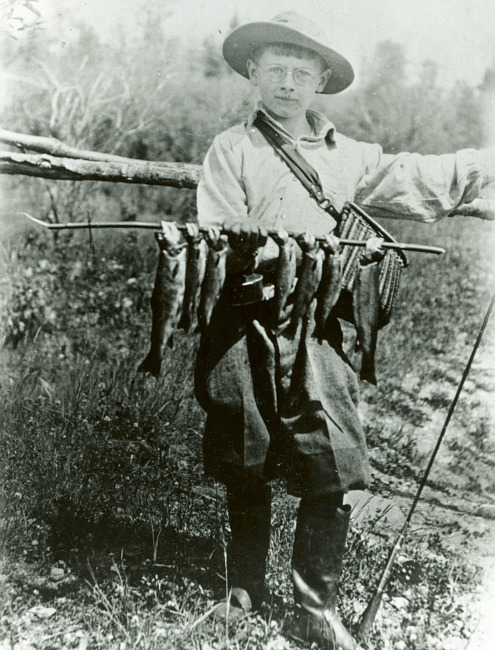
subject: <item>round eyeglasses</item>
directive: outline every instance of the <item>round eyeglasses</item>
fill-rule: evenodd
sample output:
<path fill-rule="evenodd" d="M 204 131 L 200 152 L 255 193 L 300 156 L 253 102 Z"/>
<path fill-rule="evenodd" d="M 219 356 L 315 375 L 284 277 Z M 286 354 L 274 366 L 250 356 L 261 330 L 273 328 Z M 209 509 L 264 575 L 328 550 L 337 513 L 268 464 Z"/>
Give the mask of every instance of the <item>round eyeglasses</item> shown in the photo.
<path fill-rule="evenodd" d="M 269 82 L 278 83 L 282 82 L 290 73 L 295 83 L 302 86 L 308 85 L 314 82 L 321 75 L 309 69 L 305 68 L 298 68 L 292 71 L 290 71 L 282 65 L 273 65 L 263 66 L 258 63 L 256 65 L 262 72 L 265 77 Z"/>

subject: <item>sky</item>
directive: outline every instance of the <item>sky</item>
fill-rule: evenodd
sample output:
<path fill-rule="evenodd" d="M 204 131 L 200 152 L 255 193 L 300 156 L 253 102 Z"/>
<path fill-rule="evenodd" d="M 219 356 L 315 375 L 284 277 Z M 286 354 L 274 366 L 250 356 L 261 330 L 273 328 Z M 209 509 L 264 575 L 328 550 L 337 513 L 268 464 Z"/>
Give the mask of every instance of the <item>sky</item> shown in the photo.
<path fill-rule="evenodd" d="M 147 4 L 153 3 L 164 10 L 166 31 L 172 35 L 182 34 L 185 39 L 213 38 L 220 47 L 234 15 L 242 22 L 267 20 L 282 10 L 294 10 L 314 17 L 325 30 L 333 47 L 349 58 L 359 74 L 360 63 L 378 42 L 389 39 L 402 43 L 412 64 L 417 64 L 426 59 L 432 59 L 438 63 L 441 77 L 448 85 L 460 79 L 474 85 L 480 82 L 486 67 L 495 61 L 495 0 L 146 0 Z M 80 20 L 92 26 L 102 38 L 110 40 L 117 38 L 119 25 L 129 32 L 138 32 L 141 10 L 144 0 L 38 0 L 36 5 L 44 18 L 47 30 L 53 28 L 57 17 L 66 26 L 60 32 L 60 39 L 67 39 L 74 30 L 75 20 Z"/>

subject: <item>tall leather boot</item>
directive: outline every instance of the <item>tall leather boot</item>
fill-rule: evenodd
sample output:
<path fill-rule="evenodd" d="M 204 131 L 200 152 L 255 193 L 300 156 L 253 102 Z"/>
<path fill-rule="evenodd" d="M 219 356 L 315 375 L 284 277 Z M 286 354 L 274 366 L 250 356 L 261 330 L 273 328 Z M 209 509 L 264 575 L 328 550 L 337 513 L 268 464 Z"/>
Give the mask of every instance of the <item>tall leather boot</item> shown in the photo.
<path fill-rule="evenodd" d="M 357 646 L 353 638 L 343 625 L 336 612 L 336 602 L 350 516 L 350 506 L 336 505 L 342 499 L 340 494 L 337 501 L 334 496 L 317 499 L 303 499 L 300 505 L 296 530 L 292 563 L 292 576 L 294 585 L 295 613 L 290 635 L 297 641 L 308 643 L 316 642 L 321 650 L 354 650 Z"/>
<path fill-rule="evenodd" d="M 271 486 L 260 481 L 250 481 L 238 487 L 227 486 L 227 502 L 232 539 L 229 551 L 229 584 L 232 590 L 229 603 L 220 603 L 215 613 L 216 618 L 228 618 L 233 621 L 261 605 L 264 593 L 266 562 L 269 548 L 271 513 Z"/>

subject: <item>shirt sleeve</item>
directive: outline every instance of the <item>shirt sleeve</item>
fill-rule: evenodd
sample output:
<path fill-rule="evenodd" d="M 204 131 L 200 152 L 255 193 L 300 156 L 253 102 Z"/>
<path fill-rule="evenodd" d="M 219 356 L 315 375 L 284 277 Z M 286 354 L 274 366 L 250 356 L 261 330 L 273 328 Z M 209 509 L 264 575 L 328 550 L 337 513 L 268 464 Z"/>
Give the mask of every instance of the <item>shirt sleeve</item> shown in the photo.
<path fill-rule="evenodd" d="M 225 133 L 216 137 L 205 158 L 200 179 L 197 190 L 197 199 L 198 221 L 201 226 L 208 226 L 213 225 L 220 226 L 224 223 L 245 218 L 248 213 L 246 194 L 242 180 L 240 156 L 235 154 L 230 140 Z"/>
<path fill-rule="evenodd" d="M 374 216 L 409 219 L 426 222 L 433 222 L 439 220 L 453 212 L 460 205 L 470 202 L 480 195 L 482 187 L 495 179 L 495 158 L 493 149 L 478 150 L 470 149 L 461 150 L 454 154 L 432 155 L 422 155 L 413 153 L 385 154 L 379 145 L 368 145 L 365 170 L 356 190 L 356 201 Z"/>

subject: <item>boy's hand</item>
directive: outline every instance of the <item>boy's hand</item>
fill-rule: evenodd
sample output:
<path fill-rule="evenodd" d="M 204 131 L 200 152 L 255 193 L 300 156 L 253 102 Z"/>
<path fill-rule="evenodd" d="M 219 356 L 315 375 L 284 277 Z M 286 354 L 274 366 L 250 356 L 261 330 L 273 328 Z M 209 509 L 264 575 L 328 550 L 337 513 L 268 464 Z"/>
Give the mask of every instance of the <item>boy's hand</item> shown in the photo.
<path fill-rule="evenodd" d="M 366 246 L 364 250 L 361 255 L 360 260 L 362 265 L 367 265 L 379 261 L 383 258 L 386 251 L 381 247 L 384 241 L 383 238 L 377 237 L 370 237 L 366 242 Z"/>
<path fill-rule="evenodd" d="M 244 221 L 228 225 L 224 225 L 224 230 L 227 235 L 230 247 L 237 253 L 242 256 L 255 255 L 257 251 L 260 247 L 264 246 L 267 240 L 267 233 L 266 229 L 255 224 L 251 224 Z"/>
<path fill-rule="evenodd" d="M 256 257 L 259 249 L 265 245 L 268 237 L 266 229 L 255 224 L 252 224 L 243 222 L 224 224 L 223 229 L 228 238 L 229 244 L 233 254 L 229 256 L 227 267 L 229 273 L 245 272 L 250 274 L 256 267 Z"/>
<path fill-rule="evenodd" d="M 474 199 L 471 203 L 463 204 L 456 208 L 451 214 L 453 216 L 458 215 L 475 217 L 486 220 L 495 220 L 495 199 L 491 198 L 490 199 L 481 197 Z"/>

